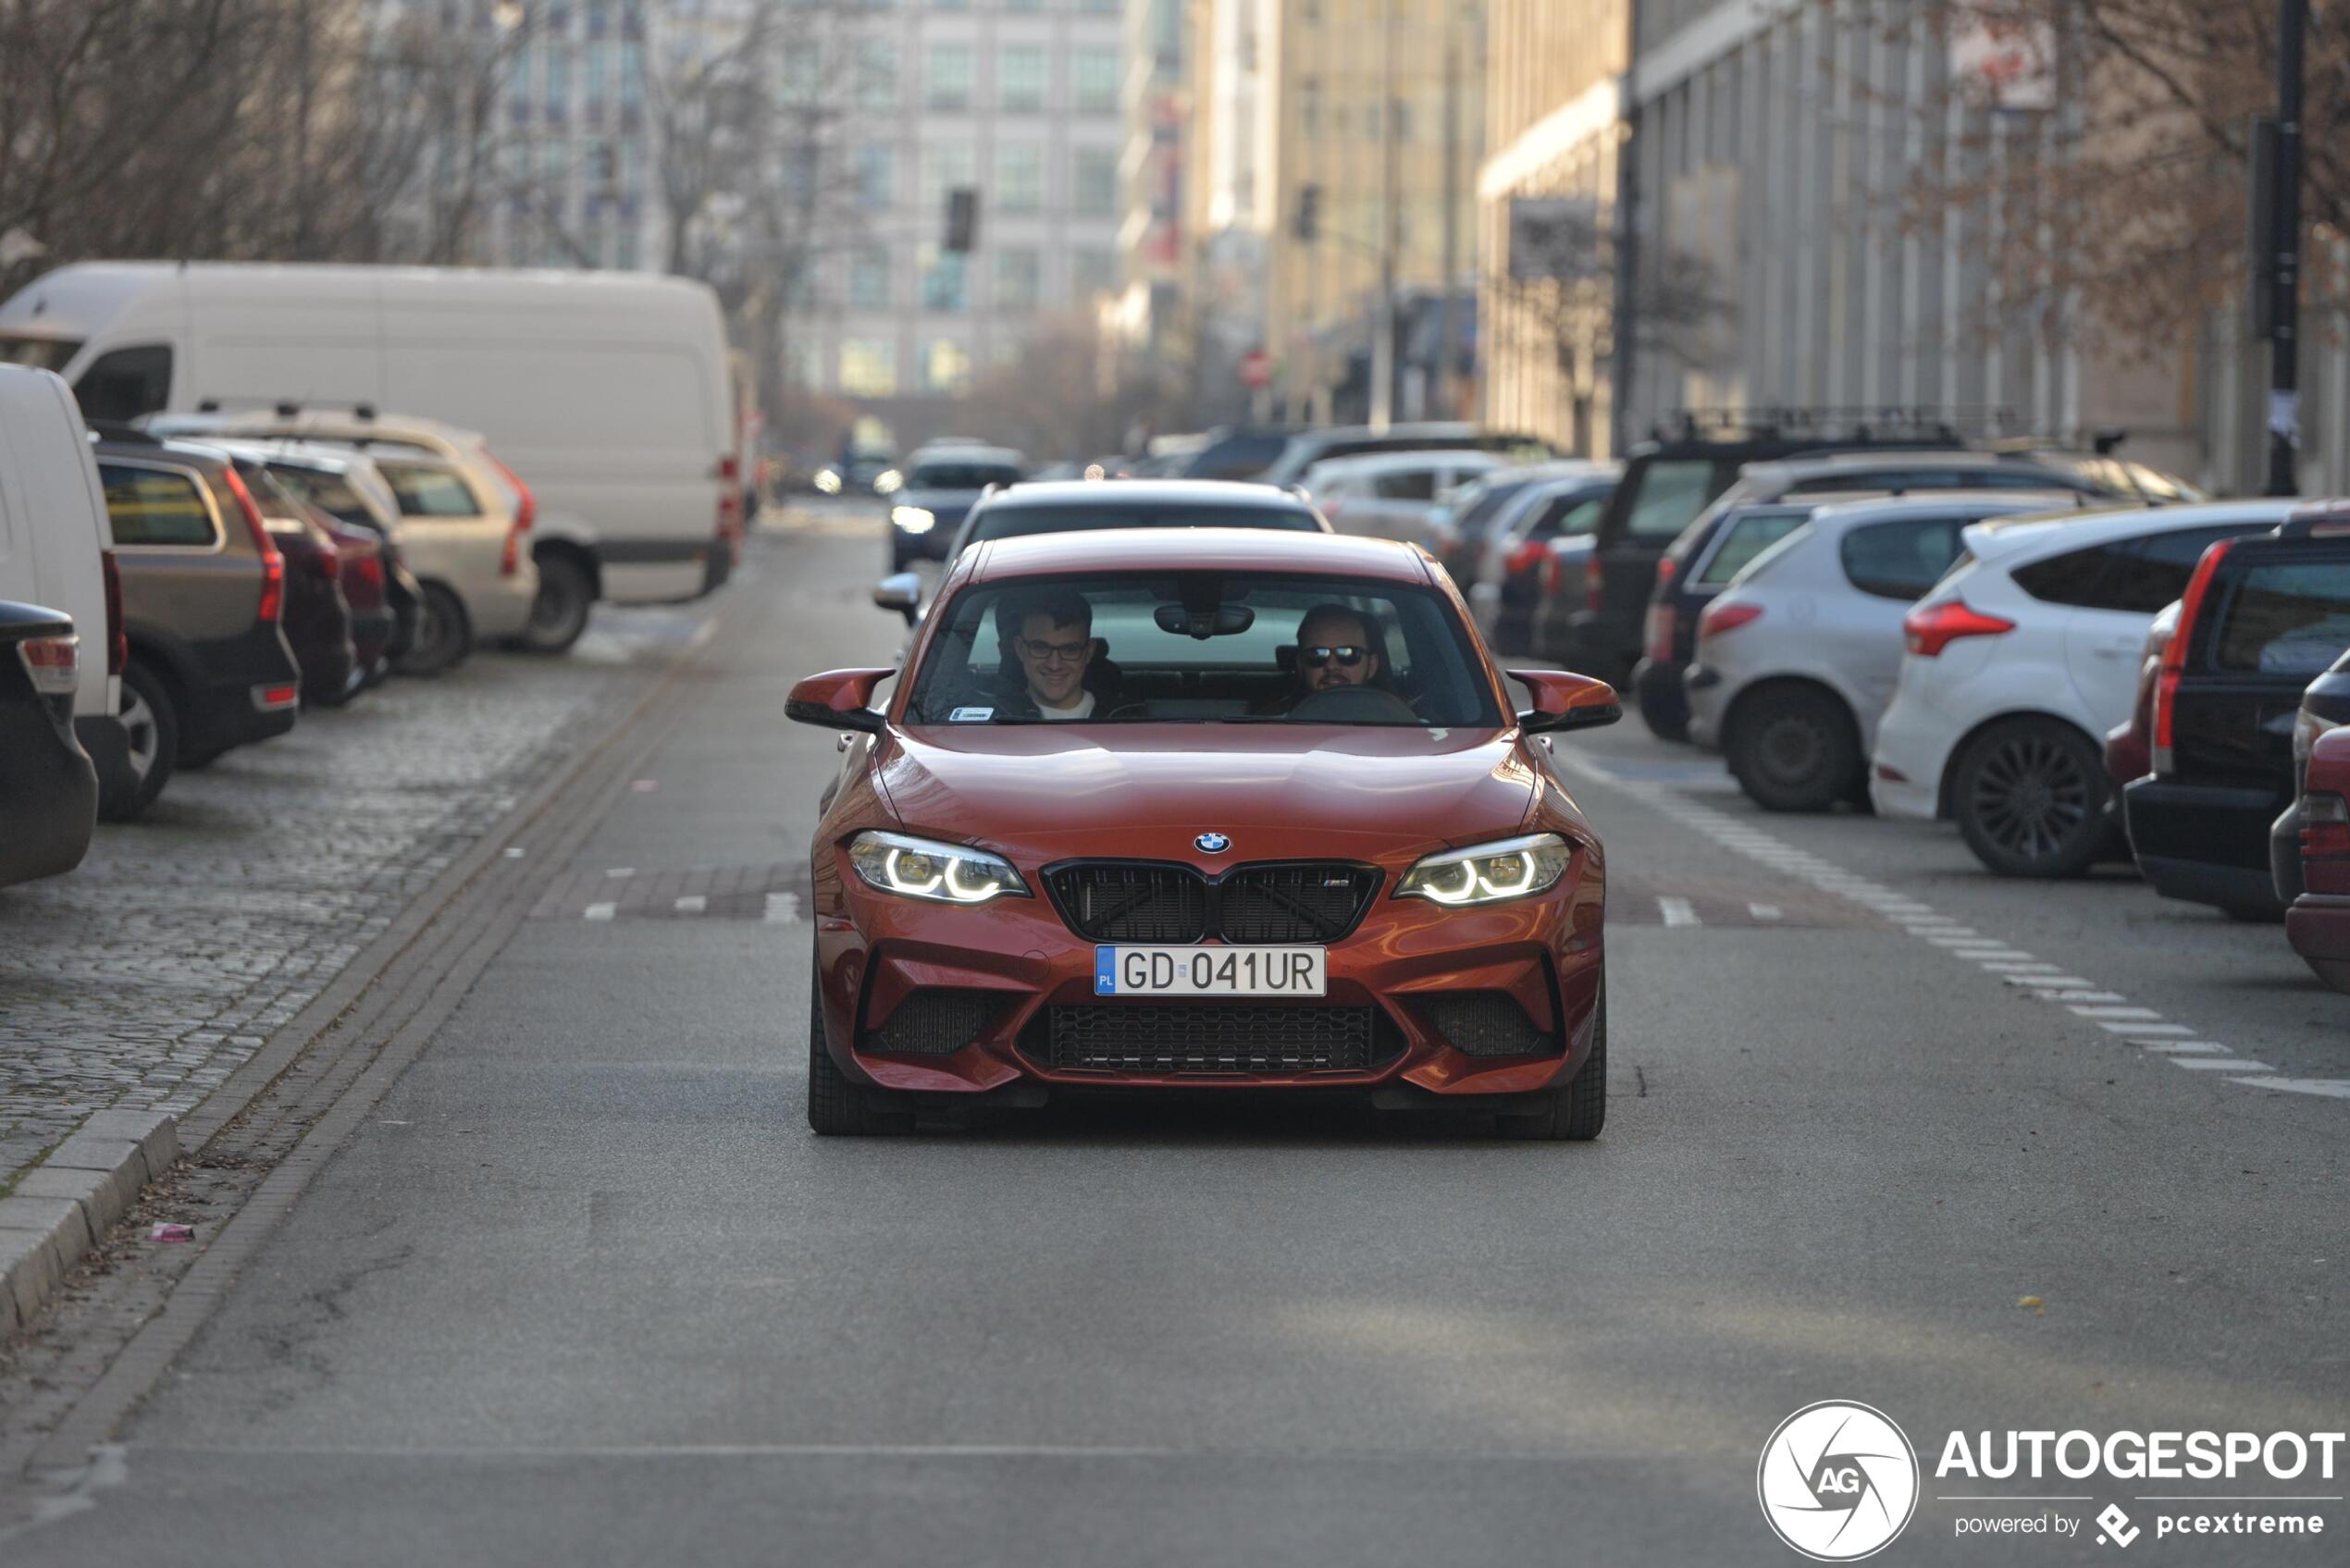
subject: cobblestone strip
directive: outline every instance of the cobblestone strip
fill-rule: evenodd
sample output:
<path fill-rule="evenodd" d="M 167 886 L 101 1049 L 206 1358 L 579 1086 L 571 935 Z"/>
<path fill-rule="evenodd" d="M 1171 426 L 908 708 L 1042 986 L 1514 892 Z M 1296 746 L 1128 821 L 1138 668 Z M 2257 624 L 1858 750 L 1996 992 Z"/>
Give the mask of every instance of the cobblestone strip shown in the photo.
<path fill-rule="evenodd" d="M 625 656 L 573 662 L 484 654 L 439 681 L 392 683 L 345 710 L 307 712 L 290 736 L 228 754 L 204 772 L 178 774 L 144 821 L 104 830 L 78 871 L 0 893 L 0 1184 L 4 1184 L 93 1112 L 116 1106 L 184 1113 L 244 1061 L 526 793 L 575 753 L 647 679 Z"/>

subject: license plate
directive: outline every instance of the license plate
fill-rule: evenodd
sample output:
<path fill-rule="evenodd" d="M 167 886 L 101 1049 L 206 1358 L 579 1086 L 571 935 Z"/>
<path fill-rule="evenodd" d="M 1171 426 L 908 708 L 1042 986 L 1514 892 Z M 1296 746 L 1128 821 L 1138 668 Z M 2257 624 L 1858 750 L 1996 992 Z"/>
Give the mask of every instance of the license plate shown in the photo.
<path fill-rule="evenodd" d="M 1095 992 L 1097 995 L 1203 995 L 1321 997 L 1326 994 L 1326 951 L 1323 947 L 1136 946 L 1096 946 Z"/>

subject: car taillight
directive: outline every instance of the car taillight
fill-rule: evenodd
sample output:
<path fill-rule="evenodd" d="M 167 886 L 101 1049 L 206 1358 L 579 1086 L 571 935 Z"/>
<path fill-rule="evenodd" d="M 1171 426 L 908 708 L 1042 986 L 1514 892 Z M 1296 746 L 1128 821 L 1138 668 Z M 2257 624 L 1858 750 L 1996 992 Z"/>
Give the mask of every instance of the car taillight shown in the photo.
<path fill-rule="evenodd" d="M 716 510 L 716 537 L 731 542 L 741 537 L 744 523 L 743 501 L 739 481 L 740 465 L 735 456 L 727 455 L 718 459 L 716 474 L 721 486 Z"/>
<path fill-rule="evenodd" d="M 2321 792 L 2307 795 L 2302 800 L 2300 841 L 2307 891 L 2328 895 L 2350 895 L 2350 800 L 2336 793 Z"/>
<path fill-rule="evenodd" d="M 1673 657 L 1673 645 L 1677 627 L 1677 612 L 1673 605 L 1652 602 L 1647 611 L 1644 622 L 1643 638 L 1646 656 L 1658 662 L 1670 662 Z"/>
<path fill-rule="evenodd" d="M 518 571 L 522 536 L 529 532 L 535 525 L 536 508 L 535 495 L 528 486 L 501 460 L 484 449 L 481 454 L 499 473 L 516 497 L 515 509 L 502 549 L 499 575 L 513 576 Z"/>
<path fill-rule="evenodd" d="M 1587 562 L 1585 567 L 1586 599 L 1587 608 L 1594 613 L 1602 610 L 1603 589 L 1603 569 L 1600 560 L 1595 553 Z"/>
<path fill-rule="evenodd" d="M 1543 560 L 1548 553 L 1546 547 L 1541 541 L 1528 540 L 1520 543 L 1505 559 L 1504 569 L 1510 575 L 1519 575 L 1534 570 Z"/>
<path fill-rule="evenodd" d="M 256 615 L 261 622 L 275 623 L 281 621 L 284 602 L 285 562 L 249 488 L 233 466 L 221 470 L 225 484 L 243 516 L 261 560 L 264 580 Z"/>
<path fill-rule="evenodd" d="M 43 698 L 70 697 L 76 692 L 80 673 L 79 636 L 70 634 L 60 636 L 32 636 L 18 643 L 19 655 L 35 691 Z"/>
<path fill-rule="evenodd" d="M 2156 689 L 2150 771 L 2160 776 L 2174 772 L 2176 701 L 2196 619 L 2218 568 L 2235 541 L 2227 538 L 2211 544 L 2202 556 L 2183 595 L 2177 626 L 2163 651 Z"/>
<path fill-rule="evenodd" d="M 127 634 L 122 609 L 121 586 L 117 558 L 112 549 L 102 550 L 105 610 L 108 636 L 107 671 L 109 676 L 119 676 L 127 663 Z"/>
<path fill-rule="evenodd" d="M 1542 591 L 1545 598 L 1553 598 L 1564 592 L 1565 578 L 1565 557 L 1552 551 L 1545 564 Z"/>
<path fill-rule="evenodd" d="M 340 550 L 331 542 L 317 541 L 317 547 L 310 558 L 314 574 L 325 582 L 334 583 L 340 581 L 341 563 Z"/>
<path fill-rule="evenodd" d="M 1702 639 L 1721 635 L 1750 624 L 1762 616 L 1763 609 L 1761 605 L 1716 602 L 1706 609 L 1700 616 L 1698 629 L 1699 637 Z"/>
<path fill-rule="evenodd" d="M 1951 642 L 1969 637 L 1999 636 L 2015 629 L 2015 622 L 1974 611 L 1961 601 L 1950 600 L 1940 604 L 1915 608 L 1902 621 L 1907 651 L 1925 658 L 1937 658 Z"/>
<path fill-rule="evenodd" d="M 387 580 L 384 565 L 379 554 L 368 553 L 353 557 L 351 563 L 352 572 L 362 586 L 379 596 L 386 587 Z"/>

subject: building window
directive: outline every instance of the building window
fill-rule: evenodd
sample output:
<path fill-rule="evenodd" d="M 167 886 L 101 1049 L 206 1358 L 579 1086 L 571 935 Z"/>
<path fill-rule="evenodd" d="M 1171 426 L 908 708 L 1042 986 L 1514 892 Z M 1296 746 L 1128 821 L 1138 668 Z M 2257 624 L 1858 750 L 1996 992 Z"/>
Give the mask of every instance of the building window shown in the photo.
<path fill-rule="evenodd" d="M 934 143 L 921 149 L 921 198 L 925 221 L 943 222 L 946 193 L 953 189 L 976 186 L 974 145 L 968 141 Z"/>
<path fill-rule="evenodd" d="M 1092 246 L 1072 247 L 1070 257 L 1072 294 L 1081 301 L 1087 301 L 1112 290 L 1116 285 L 1116 260 L 1114 253 L 1108 247 Z"/>
<path fill-rule="evenodd" d="M 1025 313 L 1035 309 L 1042 302 L 1042 254 L 1034 246 L 1018 245 L 1002 247 L 996 255 L 994 305 L 998 311 Z"/>
<path fill-rule="evenodd" d="M 891 304 L 890 256 L 886 247 L 867 243 L 853 250 L 847 258 L 847 292 L 849 308 L 862 310 L 886 310 Z"/>
<path fill-rule="evenodd" d="M 925 384 L 934 392 L 958 395 L 969 389 L 971 364 L 969 352 L 959 342 L 942 339 L 931 342 L 925 355 Z"/>
<path fill-rule="evenodd" d="M 1072 105 L 1077 112 L 1095 113 L 1115 112 L 1119 105 L 1119 55 L 1116 49 L 1089 47 L 1072 50 L 1070 59 Z"/>
<path fill-rule="evenodd" d="M 1043 149 L 1035 144 L 1001 143 L 996 150 L 995 187 L 993 192 L 997 210 L 1006 213 L 1033 213 L 1041 209 L 1044 200 L 1044 172 Z"/>
<path fill-rule="evenodd" d="M 924 91 L 926 106 L 934 110 L 962 110 L 971 106 L 974 67 L 972 50 L 967 43 L 934 43 L 927 50 Z"/>
<path fill-rule="evenodd" d="M 1044 47 L 1025 44 L 1005 45 L 998 56 L 998 98 L 1001 108 L 1008 112 L 1037 112 L 1045 108 L 1047 90 L 1047 57 Z"/>
<path fill-rule="evenodd" d="M 1117 210 L 1119 167 L 1117 152 L 1104 148 L 1079 148 L 1074 151 L 1072 168 L 1071 209 L 1080 216 L 1113 216 Z"/>
<path fill-rule="evenodd" d="M 897 55 L 886 42 L 868 39 L 860 43 L 856 70 L 856 94 L 858 106 L 868 109 L 891 109 L 898 105 L 899 93 Z"/>
<path fill-rule="evenodd" d="M 643 45 L 639 41 L 628 40 L 622 43 L 619 54 L 618 99 L 624 109 L 632 109 L 641 105 L 644 82 Z"/>
<path fill-rule="evenodd" d="M 842 343 L 840 389 L 848 395 L 863 397 L 889 397 L 898 389 L 893 340 L 885 339 L 850 339 Z"/>
<path fill-rule="evenodd" d="M 855 176 L 858 202 L 867 208 L 887 207 L 895 199 L 896 148 L 888 143 L 867 143 L 860 146 L 855 153 Z"/>
<path fill-rule="evenodd" d="M 935 245 L 924 245 L 921 250 L 921 303 L 923 310 L 940 313 L 959 313 L 968 309 L 968 256 L 962 253 L 947 252 Z"/>

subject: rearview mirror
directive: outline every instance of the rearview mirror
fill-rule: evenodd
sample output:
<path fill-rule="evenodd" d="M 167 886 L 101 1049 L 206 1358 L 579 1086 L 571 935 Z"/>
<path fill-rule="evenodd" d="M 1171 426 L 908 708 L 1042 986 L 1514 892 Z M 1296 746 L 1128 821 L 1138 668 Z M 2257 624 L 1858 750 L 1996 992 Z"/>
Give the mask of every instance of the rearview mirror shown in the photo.
<path fill-rule="evenodd" d="M 898 611 L 909 627 L 917 622 L 921 599 L 921 586 L 918 574 L 904 571 L 884 578 L 873 588 L 872 598 L 875 607 Z"/>
<path fill-rule="evenodd" d="M 1516 715 L 1520 728 L 1528 734 L 1595 728 L 1612 724 L 1622 719 L 1622 709 L 1615 690 L 1606 682 L 1566 672 L 1512 670 L 1506 675 L 1532 689 L 1535 706 Z"/>
<path fill-rule="evenodd" d="M 886 727 L 886 718 L 871 706 L 874 688 L 896 673 L 896 670 L 866 668 L 832 671 L 803 678 L 793 686 L 786 700 L 786 717 L 792 721 L 835 729 L 878 733 Z"/>

